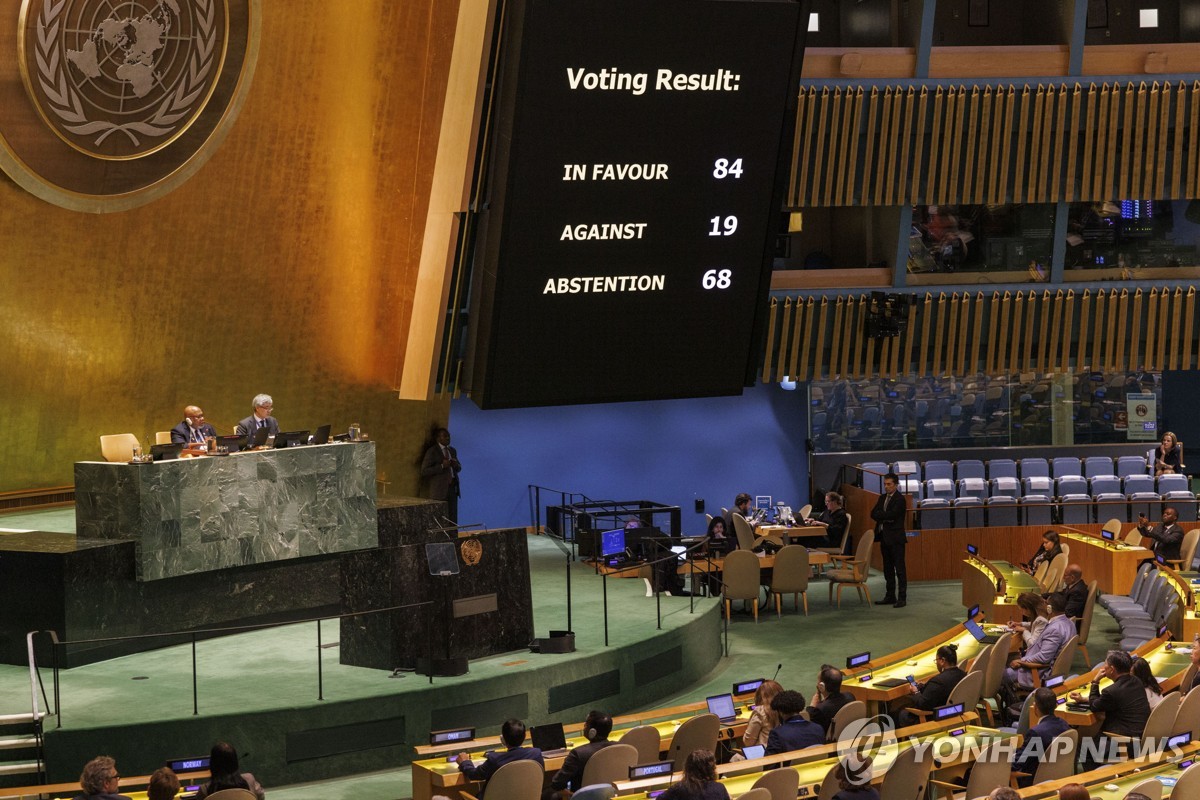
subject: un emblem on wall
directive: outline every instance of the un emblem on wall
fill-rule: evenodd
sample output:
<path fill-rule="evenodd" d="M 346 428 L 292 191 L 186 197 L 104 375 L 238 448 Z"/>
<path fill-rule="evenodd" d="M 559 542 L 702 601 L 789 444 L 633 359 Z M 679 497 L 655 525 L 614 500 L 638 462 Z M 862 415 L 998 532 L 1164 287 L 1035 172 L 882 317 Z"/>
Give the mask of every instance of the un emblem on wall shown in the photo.
<path fill-rule="evenodd" d="M 7 5 L 21 4 L 16 39 L 17 66 L 26 97 L 15 107 L 5 65 L 0 65 L 0 106 L 26 117 L 0 129 L 0 166 L 25 188 L 61 206 L 97 211 L 119 210 L 150 201 L 188 178 L 219 142 L 236 115 L 248 87 L 257 51 L 260 0 L 0 0 L 0 20 Z M 8 52 L 3 34 L 0 30 L 0 53 Z"/>
<path fill-rule="evenodd" d="M 45 1 L 40 3 L 32 43 L 35 55 L 26 71 L 27 89 L 45 120 L 67 143 L 99 158 L 137 158 L 169 144 L 177 133 L 186 128 L 206 104 L 220 74 L 225 35 L 223 5 L 216 0 L 160 0 L 156 3 L 121 0 Z"/>

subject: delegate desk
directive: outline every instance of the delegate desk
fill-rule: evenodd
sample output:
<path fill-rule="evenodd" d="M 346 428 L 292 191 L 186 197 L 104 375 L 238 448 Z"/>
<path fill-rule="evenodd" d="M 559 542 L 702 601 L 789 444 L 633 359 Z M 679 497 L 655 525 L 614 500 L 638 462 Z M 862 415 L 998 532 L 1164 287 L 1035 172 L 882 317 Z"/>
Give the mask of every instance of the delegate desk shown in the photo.
<path fill-rule="evenodd" d="M 795 540 L 812 539 L 825 539 L 827 535 L 827 528 L 820 526 L 796 526 L 774 525 L 760 525 L 755 530 L 756 535 L 762 537 L 773 544 L 781 546 L 785 543 L 785 538 L 792 543 L 802 543 Z"/>
<path fill-rule="evenodd" d="M 1146 660 L 1164 692 L 1169 692 L 1179 687 L 1182 678 L 1190 664 L 1190 646 L 1175 644 L 1166 635 L 1147 642 L 1133 652 Z M 1094 727 L 1099 718 L 1091 711 L 1075 711 L 1060 703 L 1057 714 L 1072 727 L 1086 729 Z M 1060 697 L 1065 697 L 1071 692 L 1078 692 L 1086 697 L 1094 670 L 1090 670 L 1054 688 L 1055 694 Z M 1107 677 L 1100 681 L 1100 690 L 1104 689 L 1112 683 Z"/>
<path fill-rule="evenodd" d="M 1065 527 L 1060 532 L 1060 541 L 1070 545 L 1069 561 L 1081 566 L 1084 582 L 1098 581 L 1101 592 L 1111 594 L 1126 594 L 1131 590 L 1140 562 L 1152 557 L 1151 551 L 1140 546 L 1127 545 L 1123 540 L 1108 540 L 1077 530 Z"/>
<path fill-rule="evenodd" d="M 78 462 L 75 466 L 77 536 L 90 539 L 129 539 L 136 542 L 137 580 L 150 581 L 216 570 L 377 547 L 375 443 L 339 443 L 237 453 L 223 457 L 199 457 L 141 464 Z"/>
<path fill-rule="evenodd" d="M 1014 748 L 1022 737 L 967 723 L 975 715 L 964 715 L 951 724 L 937 723 L 905 729 L 910 735 L 898 743 L 893 733 L 882 746 L 871 749 L 873 784 L 880 784 L 899 753 L 916 745 L 925 745 L 933 756 L 935 770 L 949 770 L 963 767 L 975 757 L 980 749 L 997 742 L 1012 741 Z M 800 789 L 804 796 L 817 796 L 825 777 L 839 762 L 835 744 L 725 765 L 718 768 L 719 780 L 733 798 L 748 791 L 767 769 L 789 762 L 792 766 L 780 767 L 798 772 Z M 679 779 L 680 774 L 674 774 L 669 778 L 664 777 L 617 783 L 618 795 L 639 800 Z"/>
<path fill-rule="evenodd" d="M 1186 768 L 1200 769 L 1200 766 L 1192 766 L 1193 761 L 1200 761 L 1200 743 L 1191 743 L 1179 749 L 1179 756 L 1166 751 L 1158 759 L 1134 759 L 1101 767 L 1095 770 L 1066 778 L 1034 785 L 1019 791 L 1019 796 L 1027 800 L 1057 800 L 1059 787 L 1069 783 L 1080 783 L 1086 788 L 1092 800 L 1121 800 L 1137 785 L 1148 780 L 1158 780 L 1162 785 L 1162 798 L 1174 800 L 1195 800 L 1191 798 L 1174 797 L 1171 790 Z"/>
<path fill-rule="evenodd" d="M 411 767 L 414 800 L 430 800 L 436 794 L 446 795 L 454 800 L 472 785 L 447 758 L 466 751 L 475 762 L 481 761 L 486 751 L 501 746 L 497 736 L 467 742 L 434 746 L 421 746 L 417 748 L 418 755 L 433 756 L 413 761 Z M 610 739 L 616 741 L 630 729 L 639 725 L 651 725 L 659 731 L 661 752 L 668 751 L 675 732 L 687 719 L 700 713 L 707 713 L 707 704 L 698 703 L 616 718 Z M 741 739 L 750 715 L 749 706 L 744 698 L 738 703 L 736 721 L 722 727 L 718 739 L 729 740 Z M 545 770 L 548 777 L 559 769 L 566 757 L 566 753 L 545 759 Z M 568 728 L 576 734 L 567 740 L 568 750 L 587 742 L 580 734 L 581 724 L 575 724 Z"/>
<path fill-rule="evenodd" d="M 872 660 L 862 668 L 845 670 L 842 688 L 859 700 L 880 705 L 885 712 L 888 702 L 911 692 L 908 682 L 892 687 L 878 686 L 879 682 L 891 679 L 904 680 L 911 674 L 920 682 L 926 681 L 937 673 L 935 661 L 936 651 L 943 645 L 956 644 L 959 665 L 965 669 L 968 662 L 976 657 L 987 645 L 980 644 L 961 624 L 911 647 Z M 984 629 L 989 633 L 1000 633 L 1002 629 Z"/>
<path fill-rule="evenodd" d="M 718 573 L 723 572 L 724 556 L 698 556 L 693 559 L 686 559 L 677 566 L 677 573 L 684 576 L 697 574 Z M 596 562 L 595 567 L 599 573 L 616 578 L 639 578 L 639 571 L 649 566 L 644 563 L 632 563 L 616 567 L 610 567 Z M 810 568 L 831 563 L 830 554 L 817 550 L 808 550 Z M 775 558 L 773 554 L 755 553 L 759 558 L 760 571 L 773 569 Z"/>
<path fill-rule="evenodd" d="M 962 585 L 962 601 L 965 608 L 971 608 L 977 604 L 990 622 L 998 624 L 1021 620 L 1021 610 L 1016 604 L 1017 597 L 1024 592 L 1034 592 L 1040 594 L 1041 590 L 1036 580 L 1018 567 L 1004 561 L 990 561 L 975 555 L 969 555 L 963 562 Z"/>

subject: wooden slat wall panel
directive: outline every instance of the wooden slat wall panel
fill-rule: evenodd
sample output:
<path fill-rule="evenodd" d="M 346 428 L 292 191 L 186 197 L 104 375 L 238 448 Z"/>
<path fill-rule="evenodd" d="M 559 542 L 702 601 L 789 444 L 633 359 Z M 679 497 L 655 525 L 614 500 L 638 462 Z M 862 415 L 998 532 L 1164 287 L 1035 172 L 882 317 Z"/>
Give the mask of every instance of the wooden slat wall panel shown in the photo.
<path fill-rule="evenodd" d="M 774 297 L 768 309 L 769 347 L 760 369 L 763 381 L 777 380 L 786 375 L 801 380 L 817 378 L 954 374 L 964 376 L 979 371 L 993 375 L 1009 372 L 1063 373 L 1089 369 L 1118 372 L 1144 367 L 1151 370 L 1191 368 L 1195 365 L 1196 291 L 1192 285 L 1149 290 L 1121 288 L 1076 294 L 1074 290 L 997 292 L 923 294 L 923 302 L 913 306 L 908 327 L 898 338 L 878 340 L 864 336 L 869 297 L 865 294 Z"/>
<path fill-rule="evenodd" d="M 800 89 L 788 203 L 791 208 L 861 204 L 894 206 L 915 203 L 1048 203 L 1060 201 L 1101 201 L 1119 197 L 1152 197 L 1158 199 L 1193 199 L 1200 194 L 1200 148 L 1184 145 L 1200 137 L 1200 83 L 1081 84 L 1059 81 L 1002 86 L 956 86 L 917 80 L 900 86 L 810 86 Z"/>

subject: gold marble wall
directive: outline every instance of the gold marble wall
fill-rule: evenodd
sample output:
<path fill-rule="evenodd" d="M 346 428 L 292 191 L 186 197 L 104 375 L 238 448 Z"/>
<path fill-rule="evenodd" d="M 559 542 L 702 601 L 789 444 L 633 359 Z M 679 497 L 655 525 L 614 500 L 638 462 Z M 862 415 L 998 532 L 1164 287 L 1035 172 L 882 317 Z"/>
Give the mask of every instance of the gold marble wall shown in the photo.
<path fill-rule="evenodd" d="M 37 199 L 0 174 L 0 491 L 70 484 L 76 460 L 98 459 L 101 433 L 132 432 L 144 439 L 179 422 L 184 405 L 197 402 L 223 433 L 249 412 L 252 395 L 268 391 L 284 429 L 312 428 L 329 421 L 340 431 L 356 420 L 377 440 L 379 467 L 393 493 L 415 493 L 418 461 L 430 425 L 447 417 L 447 401 L 399 401 L 397 395 L 457 10 L 454 0 L 364 0 L 332 4 L 324 0 L 268 0 L 263 7 L 261 47 L 252 86 L 240 115 L 221 148 L 184 187 L 133 211 L 95 215 L 67 211 Z"/>

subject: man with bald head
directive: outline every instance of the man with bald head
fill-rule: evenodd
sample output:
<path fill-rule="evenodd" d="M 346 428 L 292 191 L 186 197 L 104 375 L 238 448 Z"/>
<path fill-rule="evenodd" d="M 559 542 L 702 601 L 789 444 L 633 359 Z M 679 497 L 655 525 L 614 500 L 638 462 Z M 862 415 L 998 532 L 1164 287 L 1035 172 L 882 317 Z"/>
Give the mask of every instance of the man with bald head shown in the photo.
<path fill-rule="evenodd" d="M 1063 577 L 1064 583 L 1061 591 L 1066 597 L 1066 604 L 1065 615 L 1070 618 L 1079 619 L 1082 615 L 1088 598 L 1088 588 L 1083 580 L 1081 567 L 1077 564 L 1069 564 L 1065 569 Z"/>
<path fill-rule="evenodd" d="M 171 442 L 189 445 L 205 442 L 207 437 L 216 437 L 217 433 L 214 427 L 205 421 L 204 412 L 199 406 L 190 405 L 185 408 L 183 421 L 171 430 Z"/>

